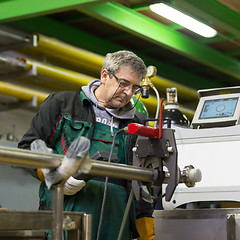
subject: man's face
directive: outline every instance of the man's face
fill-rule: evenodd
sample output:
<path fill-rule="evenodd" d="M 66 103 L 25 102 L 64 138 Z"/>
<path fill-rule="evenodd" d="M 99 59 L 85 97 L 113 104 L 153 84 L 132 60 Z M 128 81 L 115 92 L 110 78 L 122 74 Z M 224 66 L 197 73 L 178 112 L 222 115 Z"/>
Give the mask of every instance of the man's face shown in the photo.
<path fill-rule="evenodd" d="M 108 108 L 120 108 L 124 106 L 129 102 L 133 95 L 137 86 L 139 86 L 142 79 L 142 75 L 135 72 L 131 70 L 132 69 L 128 66 L 123 66 L 113 75 L 109 72 L 107 70 L 103 70 L 101 74 L 101 82 L 104 86 L 104 91 L 103 95 L 105 103 L 103 104 L 102 105 Z"/>

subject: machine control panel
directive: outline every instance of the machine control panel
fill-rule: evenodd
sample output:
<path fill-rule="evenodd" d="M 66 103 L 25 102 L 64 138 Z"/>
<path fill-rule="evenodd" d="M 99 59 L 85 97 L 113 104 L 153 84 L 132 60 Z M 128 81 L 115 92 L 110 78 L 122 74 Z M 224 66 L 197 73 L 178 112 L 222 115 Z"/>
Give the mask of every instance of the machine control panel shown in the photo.
<path fill-rule="evenodd" d="M 199 97 L 200 97 L 199 102 L 191 125 L 193 129 L 194 128 L 199 128 L 222 127 L 231 126 L 239 124 L 240 112 L 240 87 L 230 87 L 228 88 L 222 88 L 216 89 L 202 90 L 198 91 Z"/>

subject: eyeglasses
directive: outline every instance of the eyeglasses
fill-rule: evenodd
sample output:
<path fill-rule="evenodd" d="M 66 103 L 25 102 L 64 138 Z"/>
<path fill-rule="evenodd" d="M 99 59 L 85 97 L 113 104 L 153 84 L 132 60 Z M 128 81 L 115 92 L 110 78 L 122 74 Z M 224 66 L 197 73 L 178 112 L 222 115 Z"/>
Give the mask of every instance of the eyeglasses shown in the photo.
<path fill-rule="evenodd" d="M 129 81 L 122 79 L 120 79 L 117 77 L 116 76 L 113 72 L 109 71 L 108 72 L 112 75 L 113 75 L 115 79 L 116 79 L 119 84 L 119 88 L 120 87 L 124 89 L 128 89 L 127 90 L 131 88 L 132 89 L 132 93 L 136 94 L 140 92 L 142 89 L 143 88 L 139 85 L 132 85 Z"/>

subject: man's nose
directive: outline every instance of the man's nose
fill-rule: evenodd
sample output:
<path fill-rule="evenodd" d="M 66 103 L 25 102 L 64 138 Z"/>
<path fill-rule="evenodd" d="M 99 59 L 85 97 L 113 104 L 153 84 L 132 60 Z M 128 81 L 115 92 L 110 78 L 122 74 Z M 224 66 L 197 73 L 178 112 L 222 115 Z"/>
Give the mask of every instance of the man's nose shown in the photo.
<path fill-rule="evenodd" d="M 129 86 L 125 88 L 124 89 L 124 93 L 128 95 L 132 95 L 133 94 L 132 87 L 133 86 Z"/>

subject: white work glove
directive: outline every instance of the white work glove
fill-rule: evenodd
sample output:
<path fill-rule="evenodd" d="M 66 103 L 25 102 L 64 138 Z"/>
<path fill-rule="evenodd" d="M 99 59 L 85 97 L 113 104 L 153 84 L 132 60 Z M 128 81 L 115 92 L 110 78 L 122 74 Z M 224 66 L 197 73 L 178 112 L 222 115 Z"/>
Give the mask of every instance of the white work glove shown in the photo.
<path fill-rule="evenodd" d="M 40 139 L 37 139 L 33 141 L 30 146 L 31 150 L 32 151 L 36 152 L 40 152 L 52 154 L 53 153 L 53 149 L 47 147 L 45 142 L 44 141 Z"/>
<path fill-rule="evenodd" d="M 44 141 L 40 139 L 37 139 L 33 141 L 30 146 L 31 151 L 38 152 L 47 153 L 52 154 L 53 153 L 53 149 L 47 147 L 45 142 Z M 54 170 L 49 169 L 41 168 L 41 170 L 44 176 L 45 180 L 45 182 L 48 188 L 50 188 L 53 182 L 55 182 L 56 176 L 56 171 Z M 57 179 L 60 180 L 60 179 L 61 178 Z"/>
<path fill-rule="evenodd" d="M 84 170 L 84 168 L 88 168 L 88 161 L 89 157 L 88 152 L 90 145 L 90 140 L 85 137 L 81 136 L 77 138 L 76 138 L 70 146 L 68 150 L 66 155 L 64 157 L 62 162 L 58 168 L 56 169 L 41 169 L 45 178 L 45 182 L 49 190 L 54 184 L 61 182 L 65 181 L 77 171 L 80 167 L 81 166 Z M 39 152 L 52 153 L 52 149 L 47 147 L 44 141 L 40 139 L 38 139 L 31 143 L 31 150 L 34 151 Z M 69 185 L 73 185 L 75 184 L 71 184 Z"/>
<path fill-rule="evenodd" d="M 57 170 L 64 180 L 66 180 L 71 176 L 75 174 L 77 170 L 81 167 L 84 169 L 87 168 L 89 159 L 89 155 L 88 151 L 90 147 L 90 140 L 85 137 L 81 136 L 77 137 L 70 146 L 61 164 L 58 168 Z"/>
<path fill-rule="evenodd" d="M 75 194 L 83 188 L 86 184 L 87 183 L 83 180 L 81 180 L 75 179 L 75 178 L 71 176 L 65 183 L 64 186 L 63 191 L 65 195 L 73 195 Z"/>

